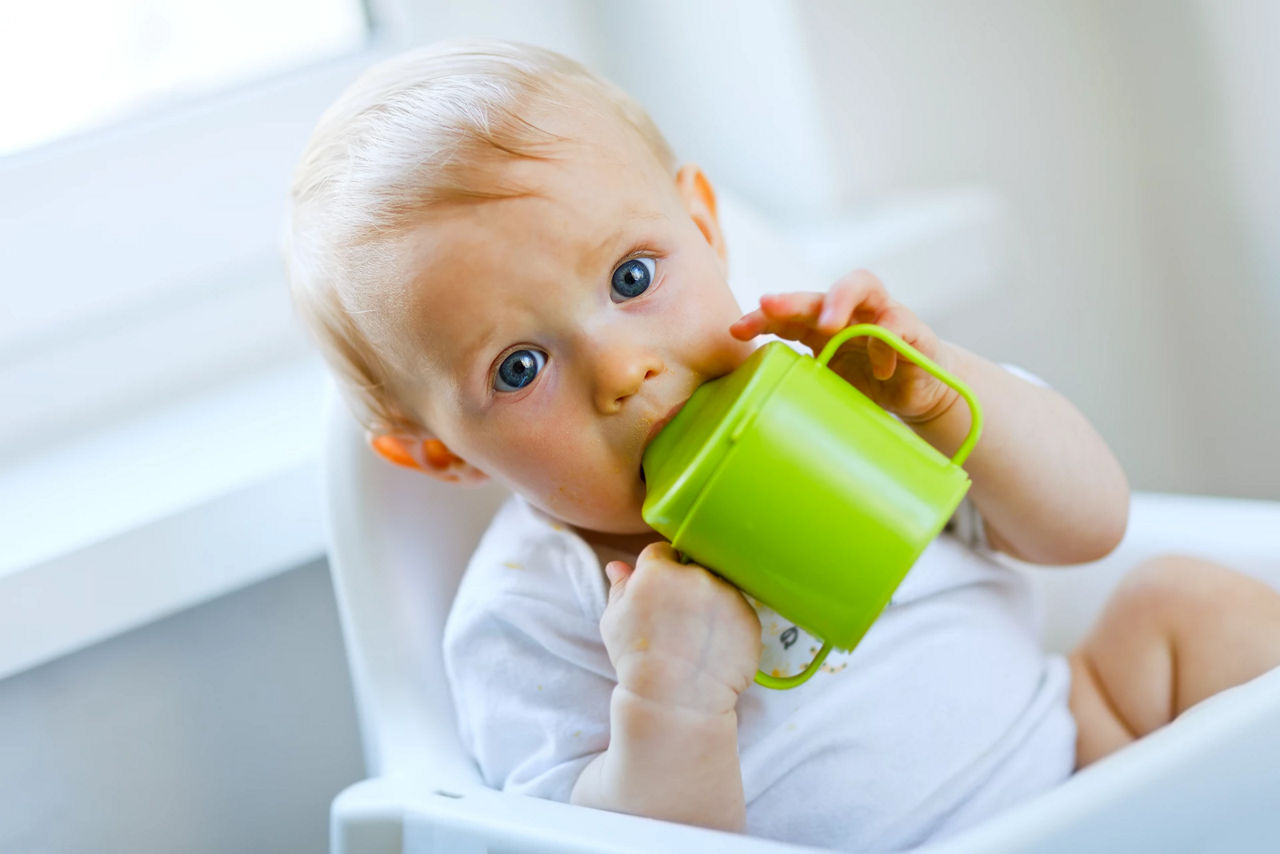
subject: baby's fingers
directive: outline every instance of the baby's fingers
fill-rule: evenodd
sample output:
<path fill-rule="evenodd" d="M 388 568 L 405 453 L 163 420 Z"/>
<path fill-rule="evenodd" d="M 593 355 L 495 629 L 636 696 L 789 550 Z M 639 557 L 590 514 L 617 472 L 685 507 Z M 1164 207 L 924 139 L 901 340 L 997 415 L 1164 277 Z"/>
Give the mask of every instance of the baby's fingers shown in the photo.
<path fill-rule="evenodd" d="M 745 340 L 757 334 L 771 333 L 801 341 L 810 331 L 829 337 L 852 323 L 863 322 L 877 323 L 891 305 L 888 293 L 878 278 L 866 270 L 857 270 L 841 278 L 826 294 L 810 292 L 764 295 L 760 301 L 760 307 L 746 315 L 729 328 L 733 336 Z M 862 349 L 866 344 L 854 344 L 855 348 Z"/>
<path fill-rule="evenodd" d="M 609 583 L 606 606 L 612 606 L 624 595 L 626 587 L 634 572 L 634 568 L 622 561 L 612 561 L 605 565 L 605 570 Z"/>
<path fill-rule="evenodd" d="M 804 321 L 815 322 L 827 295 L 814 292 L 792 292 L 794 293 L 768 294 L 761 297 L 761 308 L 769 318 L 781 320 Z"/>
<path fill-rule="evenodd" d="M 761 314 L 754 317 L 747 315 L 729 327 L 730 333 L 740 340 L 747 341 L 758 335 L 772 334 L 788 340 L 806 341 L 813 333 L 812 327 L 806 323 L 776 320 Z"/>
<path fill-rule="evenodd" d="M 775 334 L 785 338 L 800 340 L 815 328 L 816 319 L 822 307 L 824 295 L 819 293 L 766 294 L 760 298 L 760 307 L 748 313 L 731 325 L 730 332 L 742 341 L 761 334 Z"/>
<path fill-rule="evenodd" d="M 877 322 L 879 326 L 897 335 L 901 340 L 915 348 L 928 358 L 935 358 L 938 350 L 937 340 L 929 328 L 908 309 L 900 303 L 892 303 Z M 878 339 L 871 339 L 868 348 L 868 357 L 872 365 L 872 374 L 875 379 L 885 381 L 894 375 L 899 358 L 895 348 Z"/>
<path fill-rule="evenodd" d="M 749 340 L 757 335 L 761 334 L 768 321 L 763 313 L 759 308 L 749 312 L 733 323 L 729 328 L 731 334 L 740 340 Z"/>
<path fill-rule="evenodd" d="M 887 292 L 880 280 L 873 274 L 865 270 L 857 270 L 842 277 L 827 294 L 821 314 L 817 322 L 817 329 L 824 334 L 831 335 L 856 322 L 879 323 L 880 318 L 889 308 L 891 303 Z"/>

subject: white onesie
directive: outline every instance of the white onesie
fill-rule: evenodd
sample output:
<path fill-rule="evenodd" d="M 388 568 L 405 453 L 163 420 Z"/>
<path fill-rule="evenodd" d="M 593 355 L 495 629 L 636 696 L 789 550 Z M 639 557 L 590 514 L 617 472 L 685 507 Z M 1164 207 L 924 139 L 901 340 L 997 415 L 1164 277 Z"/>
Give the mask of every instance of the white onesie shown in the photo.
<path fill-rule="evenodd" d="M 928 547 L 904 580 L 887 608 L 853 652 L 833 651 L 820 671 L 799 688 L 777 691 L 753 684 L 738 698 L 739 746 L 749 834 L 845 850 L 891 850 L 909 847 L 961 829 L 1063 781 L 1074 767 L 1075 726 L 1067 707 L 1069 677 L 1065 659 L 1040 650 L 1033 604 L 1025 578 L 989 557 L 979 518 L 966 498 L 948 529 Z M 580 771 L 610 742 L 610 696 L 616 680 L 598 626 L 607 598 L 606 561 L 635 557 L 592 546 L 517 496 L 499 510 L 466 569 L 446 625 L 442 650 L 463 741 L 490 787 L 567 802 Z M 793 673 L 808 662 L 819 643 L 755 601 L 765 643 L 761 669 Z"/>

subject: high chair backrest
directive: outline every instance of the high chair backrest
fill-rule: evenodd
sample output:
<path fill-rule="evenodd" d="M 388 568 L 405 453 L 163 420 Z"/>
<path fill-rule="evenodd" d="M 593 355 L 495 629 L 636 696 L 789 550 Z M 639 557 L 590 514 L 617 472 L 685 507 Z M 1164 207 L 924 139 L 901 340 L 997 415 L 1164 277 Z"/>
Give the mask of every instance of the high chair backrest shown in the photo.
<path fill-rule="evenodd" d="M 424 769 L 445 779 L 479 778 L 459 743 L 439 646 L 445 618 L 468 558 L 489 520 L 508 493 L 500 486 L 459 487 L 386 462 L 370 450 L 363 431 L 331 385 L 328 391 L 325 478 L 330 564 L 353 684 L 367 768 L 370 776 L 422 775 Z"/>
<path fill-rule="evenodd" d="M 362 430 L 331 386 L 326 406 L 325 477 L 329 559 L 355 693 L 367 766 L 370 776 L 429 776 L 440 781 L 479 782 L 478 774 L 460 744 L 442 663 L 440 641 L 449 606 L 471 553 L 493 514 L 509 493 L 501 486 L 466 487 L 442 483 L 426 475 L 385 462 L 371 451 Z M 723 191 L 719 200 L 719 217 L 729 244 L 731 285 L 744 312 L 755 306 L 760 295 L 771 290 L 825 290 L 831 283 L 821 281 L 761 217 Z"/>

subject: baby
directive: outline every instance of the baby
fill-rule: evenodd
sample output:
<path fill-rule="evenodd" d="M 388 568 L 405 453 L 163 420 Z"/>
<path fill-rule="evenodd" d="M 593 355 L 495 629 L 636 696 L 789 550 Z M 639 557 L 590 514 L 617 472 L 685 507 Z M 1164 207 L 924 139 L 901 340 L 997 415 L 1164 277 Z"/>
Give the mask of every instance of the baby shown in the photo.
<path fill-rule="evenodd" d="M 403 55 L 371 69 L 325 114 L 302 160 L 294 188 L 288 252 L 295 304 L 316 336 L 377 452 L 392 461 L 461 485 L 495 478 L 512 490 L 467 568 L 446 627 L 443 652 L 464 741 L 488 785 L 577 804 L 836 848 L 903 848 L 956 831 L 1061 782 L 1074 771 L 1165 724 L 1199 700 L 1280 664 L 1280 596 L 1258 581 L 1196 560 L 1170 558 L 1142 566 L 1122 583 L 1088 638 L 1067 659 L 1039 649 L 1026 580 L 991 557 L 996 550 L 1030 563 L 1058 565 L 1097 560 L 1115 548 L 1126 528 L 1129 489 L 1123 472 L 1101 438 L 1070 402 L 1042 384 L 938 337 L 867 271 L 851 273 L 823 293 L 778 292 L 743 314 L 727 284 L 727 248 L 711 183 L 696 165 L 680 165 L 647 115 L 622 92 L 570 60 L 544 50 L 506 42 L 454 42 Z M 730 372 L 769 334 L 817 352 L 839 329 L 866 321 L 888 328 L 967 383 L 984 405 L 986 429 L 966 465 L 973 486 L 951 529 L 929 546 L 857 650 L 833 654 L 814 679 L 789 692 L 754 685 L 757 666 L 793 673 L 810 658 L 817 642 L 703 567 L 686 563 L 642 521 L 642 453 L 658 429 L 701 383 Z M 948 456 L 966 436 L 970 414 L 954 392 L 877 341 L 847 343 L 830 367 Z"/>

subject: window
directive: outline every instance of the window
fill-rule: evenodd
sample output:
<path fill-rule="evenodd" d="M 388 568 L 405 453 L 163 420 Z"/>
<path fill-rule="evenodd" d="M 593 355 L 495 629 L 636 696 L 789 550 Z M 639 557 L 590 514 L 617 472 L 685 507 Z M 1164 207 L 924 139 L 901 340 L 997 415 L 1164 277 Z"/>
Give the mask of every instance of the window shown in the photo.
<path fill-rule="evenodd" d="M 358 48 L 367 36 L 366 14 L 359 0 L 91 0 L 66 0 L 58 3 L 18 3 L 6 13 L 6 26 L 0 30 L 0 80 L 25 82 L 19 86 L 6 86 L 5 122 L 0 125 L 0 156 L 134 115 L 152 112 L 173 104 Z"/>
<path fill-rule="evenodd" d="M 5 112 L 0 127 L 0 349 L 0 466 L 113 419 L 260 367 L 309 354 L 289 310 L 278 244 L 290 175 L 311 130 L 328 103 L 387 48 L 373 40 L 364 3 L 356 0 L 78 0 L 55 4 L 23 3 L 8 11 L 0 36 L 0 73 L 6 81 Z"/>

